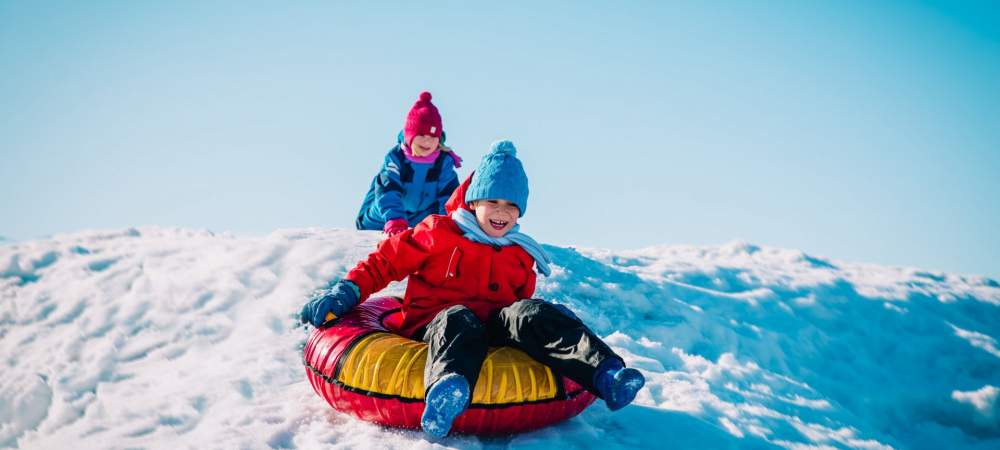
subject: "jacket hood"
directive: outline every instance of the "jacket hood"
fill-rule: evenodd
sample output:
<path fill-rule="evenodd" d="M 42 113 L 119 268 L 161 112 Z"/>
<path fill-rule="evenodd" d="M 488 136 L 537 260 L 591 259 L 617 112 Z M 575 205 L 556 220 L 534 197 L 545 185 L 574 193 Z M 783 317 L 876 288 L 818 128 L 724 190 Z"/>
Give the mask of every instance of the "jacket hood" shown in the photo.
<path fill-rule="evenodd" d="M 472 178 L 475 172 L 473 172 L 463 181 L 459 187 L 455 189 L 451 196 L 445 204 L 445 212 L 449 215 L 458 208 L 462 208 L 471 211 L 473 211 L 465 201 L 466 193 L 471 183 Z"/>

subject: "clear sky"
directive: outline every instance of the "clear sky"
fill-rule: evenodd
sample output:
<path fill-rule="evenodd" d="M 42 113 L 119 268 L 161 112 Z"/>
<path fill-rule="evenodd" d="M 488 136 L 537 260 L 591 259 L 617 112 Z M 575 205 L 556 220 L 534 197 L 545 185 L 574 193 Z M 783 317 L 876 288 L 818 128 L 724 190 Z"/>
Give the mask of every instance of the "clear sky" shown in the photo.
<path fill-rule="evenodd" d="M 263 234 L 280 227 L 351 227 L 362 197 L 420 90 L 432 91 L 451 145 L 466 159 L 464 178 L 496 138 L 515 141 L 532 185 L 523 230 L 547 243 L 623 249 L 665 244 L 718 244 L 737 239 L 839 259 L 1000 276 L 1000 11 L 988 2 L 591 2 L 265 2 L 6 2 L 0 5 L 0 235 L 17 241 L 84 229 L 160 225 Z"/>

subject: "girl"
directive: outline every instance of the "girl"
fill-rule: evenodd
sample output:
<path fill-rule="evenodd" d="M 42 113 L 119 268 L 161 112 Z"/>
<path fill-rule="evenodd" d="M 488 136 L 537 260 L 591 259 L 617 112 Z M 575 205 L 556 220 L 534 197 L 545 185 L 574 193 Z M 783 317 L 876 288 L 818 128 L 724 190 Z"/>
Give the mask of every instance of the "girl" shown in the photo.
<path fill-rule="evenodd" d="M 444 202 L 459 185 L 455 169 L 461 165 L 461 159 L 448 148 L 443 145 L 445 137 L 439 112 L 431 102 L 431 93 L 424 91 L 409 112 L 403 130 L 397 138 L 397 145 L 386 155 L 380 171 L 373 179 L 356 219 L 356 225 L 359 230 L 382 230 L 391 236 L 406 230 L 410 225 L 418 223 L 431 214 L 444 214 Z"/>
<path fill-rule="evenodd" d="M 403 301 L 400 334 L 429 344 L 423 381 L 427 387 L 421 425 L 426 433 L 438 437 L 447 435 L 454 420 L 466 409 L 489 346 L 516 346 L 535 359 L 570 378 L 603 399 L 612 411 L 630 404 L 646 381 L 638 370 L 623 367 L 625 362 L 571 312 L 551 303 L 531 298 L 536 284 L 535 266 L 544 275 L 550 275 L 549 259 L 538 243 L 518 229 L 517 221 L 526 211 L 528 196 L 527 178 L 512 142 L 502 141 L 495 143 L 474 173 L 457 189 L 445 207 L 449 215 L 431 215 L 413 229 L 405 231 L 380 243 L 377 249 L 332 287 L 318 292 L 302 309 L 301 320 L 320 327 L 330 314 L 338 317 L 392 282 L 410 276 Z"/>

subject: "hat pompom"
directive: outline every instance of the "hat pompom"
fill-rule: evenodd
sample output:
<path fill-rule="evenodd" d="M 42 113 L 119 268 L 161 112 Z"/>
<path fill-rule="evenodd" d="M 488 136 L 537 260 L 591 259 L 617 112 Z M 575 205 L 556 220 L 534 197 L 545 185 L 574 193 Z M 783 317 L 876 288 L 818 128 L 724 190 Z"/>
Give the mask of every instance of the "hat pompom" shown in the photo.
<path fill-rule="evenodd" d="M 507 140 L 501 140 L 493 143 L 491 147 L 491 154 L 502 155 L 516 156 L 516 147 L 511 141 Z"/>
<path fill-rule="evenodd" d="M 424 91 L 419 94 L 419 100 L 424 102 L 428 102 L 431 101 L 432 97 L 431 93 L 427 91 Z"/>

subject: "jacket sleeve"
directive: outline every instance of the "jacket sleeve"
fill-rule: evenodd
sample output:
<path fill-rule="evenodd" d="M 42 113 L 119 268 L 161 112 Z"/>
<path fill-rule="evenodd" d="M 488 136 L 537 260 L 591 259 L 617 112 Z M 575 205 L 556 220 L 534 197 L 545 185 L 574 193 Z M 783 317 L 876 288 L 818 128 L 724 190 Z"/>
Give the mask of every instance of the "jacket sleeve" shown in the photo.
<path fill-rule="evenodd" d="M 374 252 L 368 255 L 366 259 L 360 262 L 349 272 L 345 278 L 355 283 L 360 290 L 359 303 L 365 301 L 370 295 L 383 289 L 393 281 L 400 281 L 420 268 L 424 263 L 430 254 L 429 248 L 421 243 L 427 241 L 421 237 L 430 231 L 421 223 L 417 228 L 408 230 L 382 241 Z"/>
<path fill-rule="evenodd" d="M 400 173 L 402 162 L 395 158 L 392 151 L 386 157 L 377 179 L 377 184 L 375 194 L 375 202 L 379 210 L 383 215 L 382 219 L 386 222 L 393 219 L 406 218 L 405 211 L 402 201 L 403 193 L 403 184 L 400 177 Z"/>
<path fill-rule="evenodd" d="M 451 164 L 448 164 L 448 169 L 442 171 L 441 177 L 438 184 L 437 201 L 438 206 L 436 214 L 447 214 L 445 207 L 447 202 L 459 185 L 457 174 Z"/>

